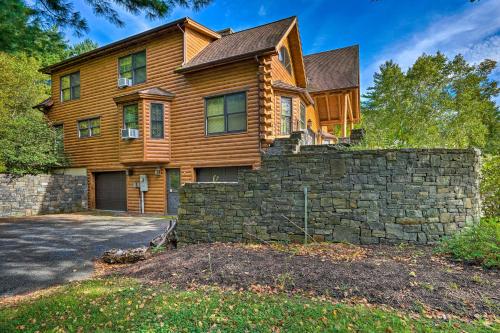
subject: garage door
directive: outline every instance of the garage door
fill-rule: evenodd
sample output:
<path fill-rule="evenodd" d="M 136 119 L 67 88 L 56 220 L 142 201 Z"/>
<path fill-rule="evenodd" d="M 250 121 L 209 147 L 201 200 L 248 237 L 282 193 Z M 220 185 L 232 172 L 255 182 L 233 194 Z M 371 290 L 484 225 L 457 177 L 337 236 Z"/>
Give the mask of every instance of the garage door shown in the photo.
<path fill-rule="evenodd" d="M 127 210 L 126 199 L 126 177 L 125 172 L 103 172 L 101 173 L 95 173 L 95 186 L 96 208 L 99 209 L 106 210 L 125 211 Z"/>
<path fill-rule="evenodd" d="M 249 166 L 240 166 L 238 167 L 220 167 L 198 168 L 196 170 L 196 176 L 197 182 L 237 182 L 238 170 L 248 170 L 252 168 Z"/>

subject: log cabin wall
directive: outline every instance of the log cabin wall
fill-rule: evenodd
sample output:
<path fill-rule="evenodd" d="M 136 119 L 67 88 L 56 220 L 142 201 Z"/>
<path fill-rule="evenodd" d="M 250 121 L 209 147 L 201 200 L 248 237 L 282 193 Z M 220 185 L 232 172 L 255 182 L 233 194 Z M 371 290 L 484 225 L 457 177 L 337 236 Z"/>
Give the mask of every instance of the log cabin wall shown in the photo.
<path fill-rule="evenodd" d="M 162 34 L 140 44 L 57 71 L 52 74 L 52 93 L 54 104 L 48 115 L 51 121 L 64 125 L 64 146 L 73 167 L 87 167 L 89 185 L 89 208 L 95 208 L 95 172 L 132 170 L 132 176 L 127 176 L 127 206 L 129 211 L 139 212 L 138 190 L 132 186 L 138 181 L 138 175 L 142 172 L 148 176 L 149 190 L 146 194 L 146 212 L 162 213 L 165 209 L 165 167 L 181 168 L 181 183 L 195 181 L 195 167 L 212 166 L 256 166 L 260 165 L 259 129 L 258 62 L 254 59 L 183 75 L 174 71 L 182 65 L 184 57 L 184 34 L 179 28 Z M 150 100 L 139 100 L 140 138 L 127 143 L 119 137 L 123 121 L 122 106 L 116 104 L 112 98 L 136 91 L 153 87 L 159 87 L 176 95 L 172 102 L 165 102 L 165 144 L 158 151 L 158 142 L 143 139 L 149 135 L 149 110 Z M 209 136 L 205 135 L 205 97 L 244 90 L 247 95 L 247 130 L 241 133 Z M 119 57 L 146 50 L 146 82 L 122 89 L 117 87 Z M 60 76 L 80 71 L 80 99 L 60 102 Z M 77 121 L 100 116 L 101 133 L 98 137 L 78 138 Z M 198 43 L 190 46 L 189 52 L 192 57 L 205 46 L 201 37 Z M 151 162 L 163 157 L 171 162 L 160 164 Z M 155 168 L 161 166 L 162 175 L 156 177 Z M 196 33 L 190 33 L 188 40 L 199 37 Z"/>

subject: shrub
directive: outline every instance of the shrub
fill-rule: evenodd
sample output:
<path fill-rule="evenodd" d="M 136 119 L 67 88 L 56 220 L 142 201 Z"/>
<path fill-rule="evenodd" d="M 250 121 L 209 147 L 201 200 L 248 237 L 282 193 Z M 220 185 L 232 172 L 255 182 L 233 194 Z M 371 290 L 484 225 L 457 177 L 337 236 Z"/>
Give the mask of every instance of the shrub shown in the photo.
<path fill-rule="evenodd" d="M 482 173 L 480 191 L 481 192 L 482 206 L 484 216 L 489 217 L 500 216 L 500 155 L 487 155 L 483 158 L 483 162 L 481 171 Z"/>
<path fill-rule="evenodd" d="M 491 218 L 484 218 L 477 224 L 464 229 L 462 232 L 442 241 L 437 250 L 440 253 L 450 254 L 454 259 L 468 263 L 479 264 L 487 268 L 500 268 L 500 217 L 495 217 Z"/>

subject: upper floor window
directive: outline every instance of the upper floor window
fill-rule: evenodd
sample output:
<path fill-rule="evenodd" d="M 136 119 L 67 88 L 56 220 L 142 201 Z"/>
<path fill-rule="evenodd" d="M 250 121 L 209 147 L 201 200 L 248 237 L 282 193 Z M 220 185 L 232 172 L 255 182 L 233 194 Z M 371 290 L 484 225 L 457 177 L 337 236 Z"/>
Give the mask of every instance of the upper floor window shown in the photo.
<path fill-rule="evenodd" d="M 282 46 L 278 54 L 278 57 L 280 61 L 286 69 L 290 74 L 292 73 L 292 69 L 291 60 L 289 53 L 286 47 L 284 46 Z"/>
<path fill-rule="evenodd" d="M 237 132 L 245 131 L 247 128 L 246 94 L 244 91 L 239 93 L 235 93 L 214 97 L 206 98 L 206 134 L 213 134 Z"/>
<path fill-rule="evenodd" d="M 300 125 L 300 129 L 302 130 L 306 129 L 306 107 L 301 101 L 300 106 L 300 120 L 299 118 Z"/>
<path fill-rule="evenodd" d="M 281 134 L 284 135 L 289 135 L 291 132 L 292 106 L 292 98 L 288 97 L 281 97 Z"/>
<path fill-rule="evenodd" d="M 100 134 L 100 118 L 98 117 L 96 118 L 92 118 L 79 121 L 78 122 L 78 133 L 80 138 L 99 136 Z"/>
<path fill-rule="evenodd" d="M 72 100 L 80 98 L 80 72 L 76 72 L 61 77 L 60 85 L 61 93 L 61 101 L 65 101 Z"/>
<path fill-rule="evenodd" d="M 142 83 L 146 81 L 146 51 L 142 51 L 137 53 L 126 56 L 119 59 L 119 78 L 127 78 L 132 80 L 132 84 L 137 84 Z"/>
<path fill-rule="evenodd" d="M 124 129 L 139 129 L 138 110 L 138 106 L 137 104 L 133 104 L 131 105 L 127 105 L 123 107 L 123 121 Z"/>
<path fill-rule="evenodd" d="M 164 105 L 162 104 L 156 103 L 152 103 L 150 107 L 150 119 L 151 125 L 150 123 L 151 131 L 151 138 L 156 138 L 160 139 L 164 138 Z"/>

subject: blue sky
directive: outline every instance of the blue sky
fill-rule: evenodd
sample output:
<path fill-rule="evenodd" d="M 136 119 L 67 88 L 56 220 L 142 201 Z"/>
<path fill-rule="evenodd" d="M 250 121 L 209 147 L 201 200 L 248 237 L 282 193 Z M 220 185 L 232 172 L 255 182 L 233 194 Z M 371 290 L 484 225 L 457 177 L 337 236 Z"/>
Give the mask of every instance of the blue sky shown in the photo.
<path fill-rule="evenodd" d="M 462 52 L 468 61 L 476 63 L 486 58 L 500 62 L 500 0 L 481 0 L 477 3 L 471 3 L 467 0 L 320 0 L 255 1 L 243 0 L 215 0 L 207 7 L 198 12 L 182 8 L 176 8 L 167 19 L 153 21 L 119 10 L 126 23 L 125 27 L 119 28 L 92 14 L 91 10 L 84 4 L 84 0 L 76 0 L 76 7 L 80 9 L 88 21 L 90 30 L 87 36 L 96 41 L 102 46 L 106 44 L 184 16 L 188 16 L 214 30 L 230 27 L 236 31 L 294 15 L 298 16 L 300 30 L 304 53 L 308 54 L 356 44 L 360 44 L 361 80 L 363 92 L 372 82 L 373 74 L 384 61 L 392 59 L 405 68 L 413 63 L 422 52 L 433 53 L 440 50 L 450 57 Z M 74 42 L 79 40 L 69 32 L 66 37 Z M 500 80 L 500 68 L 493 75 L 494 80 Z"/>

